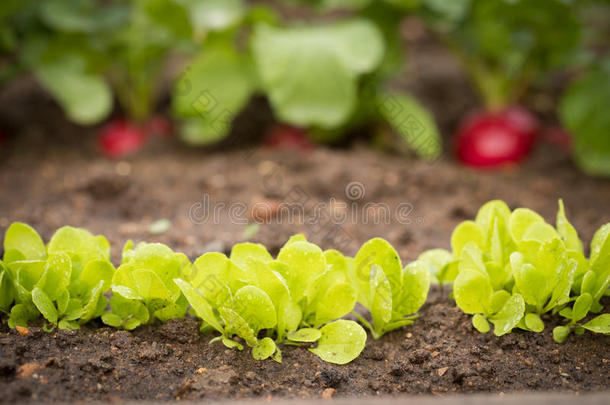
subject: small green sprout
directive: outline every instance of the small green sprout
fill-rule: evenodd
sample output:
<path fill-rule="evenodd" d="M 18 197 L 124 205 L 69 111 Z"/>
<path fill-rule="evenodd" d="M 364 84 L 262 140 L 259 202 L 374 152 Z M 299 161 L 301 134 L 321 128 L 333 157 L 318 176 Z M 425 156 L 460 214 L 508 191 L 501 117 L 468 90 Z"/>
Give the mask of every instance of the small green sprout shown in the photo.
<path fill-rule="evenodd" d="M 418 317 L 417 312 L 425 302 L 428 294 L 430 282 L 429 267 L 422 261 L 416 261 L 403 268 L 397 252 L 388 242 L 380 238 L 375 238 L 365 243 L 359 250 L 350 267 L 350 277 L 358 295 L 358 301 L 371 312 L 372 324 L 361 315 L 355 312 L 354 314 L 371 332 L 375 339 L 392 330 L 411 324 Z"/>

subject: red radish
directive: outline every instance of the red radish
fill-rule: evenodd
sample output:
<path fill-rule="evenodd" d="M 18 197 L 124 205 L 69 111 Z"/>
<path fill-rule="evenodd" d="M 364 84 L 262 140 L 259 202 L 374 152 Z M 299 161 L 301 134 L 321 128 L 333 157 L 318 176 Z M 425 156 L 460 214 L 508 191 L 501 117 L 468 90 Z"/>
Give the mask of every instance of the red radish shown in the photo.
<path fill-rule="evenodd" d="M 128 121 L 121 119 L 115 119 L 104 126 L 100 134 L 99 141 L 99 145 L 104 155 L 116 159 L 125 157 L 138 151 L 145 143 L 146 139 L 146 135 L 141 127 Z"/>
<path fill-rule="evenodd" d="M 479 112 L 468 118 L 458 131 L 456 147 L 457 156 L 464 164 L 476 167 L 485 167 L 490 168 L 520 162 L 529 154 L 534 144 L 539 128 L 538 120 L 530 113 L 521 107 L 513 106 L 497 112 Z"/>
<path fill-rule="evenodd" d="M 165 117 L 161 115 L 154 115 L 148 119 L 144 125 L 144 129 L 148 135 L 163 137 L 171 136 L 172 132 L 172 124 L 170 120 Z"/>
<path fill-rule="evenodd" d="M 305 131 L 301 129 L 286 125 L 276 124 L 267 135 L 264 141 L 265 146 L 272 148 L 291 148 L 306 151 L 313 149 L 313 145 L 306 135 Z"/>

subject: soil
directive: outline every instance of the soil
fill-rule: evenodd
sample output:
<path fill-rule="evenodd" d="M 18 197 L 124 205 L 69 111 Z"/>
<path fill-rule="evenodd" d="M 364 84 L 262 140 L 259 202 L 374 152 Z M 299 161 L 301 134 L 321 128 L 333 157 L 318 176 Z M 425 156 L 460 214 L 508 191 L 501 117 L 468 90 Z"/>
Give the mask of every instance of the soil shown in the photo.
<path fill-rule="evenodd" d="M 275 254 L 291 233 L 303 232 L 325 248 L 338 247 L 353 255 L 361 243 L 374 236 L 383 236 L 396 246 L 404 261 L 416 258 L 425 248 L 448 247 L 451 230 L 460 221 L 473 217 L 480 205 L 491 198 L 505 199 L 511 207 L 526 206 L 538 210 L 551 222 L 555 214 L 557 198 L 563 197 L 569 209 L 569 216 L 587 243 L 597 228 L 610 220 L 610 181 L 585 176 L 576 171 L 565 155 L 543 149 L 523 167 L 483 173 L 460 167 L 448 158 L 427 164 L 356 147 L 349 150 L 318 149 L 310 153 L 251 149 L 228 152 L 205 152 L 184 150 L 170 143 L 127 161 L 115 162 L 100 158 L 92 151 L 50 147 L 42 154 L 38 148 L 9 155 L 0 170 L 0 233 L 13 221 L 22 220 L 36 227 L 47 241 L 56 228 L 67 223 L 109 236 L 115 262 L 126 238 L 164 242 L 194 259 L 207 250 L 227 251 L 232 244 L 249 239 L 266 244 Z M 362 355 L 348 366 L 328 365 L 304 349 L 284 347 L 284 364 L 254 361 L 249 353 L 227 350 L 220 344 L 207 344 L 211 337 L 199 335 L 197 321 L 186 319 L 127 332 L 114 330 L 95 323 L 75 332 L 59 331 L 48 335 L 35 327 L 24 337 L 2 325 L 0 337 L 0 401 L 143 400 L 318 397 L 338 397 L 404 393 L 441 395 L 457 392 L 497 392 L 555 390 L 580 392 L 608 390 L 610 366 L 608 351 L 610 337 L 586 334 L 559 346 L 552 341 L 550 324 L 543 334 L 514 333 L 500 338 L 475 332 L 467 318 L 447 298 L 441 299 L 434 293 L 415 325 L 370 342 Z M 277 204 L 296 201 L 295 195 L 307 195 L 304 219 L 315 219 L 315 205 L 325 203 L 334 211 L 342 200 L 356 215 L 339 224 L 309 223 L 298 218 L 278 217 Z M 205 218 L 201 209 L 205 195 L 209 196 L 211 208 L 243 202 L 246 212 L 231 219 L 225 207 L 222 216 Z M 161 218 L 169 218 L 172 226 L 162 235 L 150 235 L 150 224 Z M 245 233 L 254 231 L 243 223 L 248 217 L 267 220 L 250 239 Z M 401 216 L 394 209 L 405 202 L 412 210 Z M 392 209 L 390 219 L 374 216 L 384 212 L 383 203 Z"/>
<path fill-rule="evenodd" d="M 233 244 L 247 239 L 263 243 L 275 254 L 290 235 L 301 232 L 325 248 L 340 248 L 347 254 L 354 254 L 360 245 L 371 237 L 382 236 L 395 245 L 404 261 L 414 259 L 423 251 L 434 247 L 449 248 L 450 233 L 459 222 L 474 217 L 479 207 L 489 199 L 503 199 L 513 208 L 524 206 L 537 211 L 554 224 L 558 198 L 563 198 L 570 218 L 586 244 L 601 225 L 610 221 L 610 180 L 585 176 L 574 168 L 566 153 L 541 145 L 536 155 L 522 166 L 491 172 L 481 172 L 459 166 L 449 158 L 430 163 L 390 155 L 355 146 L 348 150 L 317 149 L 310 153 L 280 150 L 256 149 L 211 152 L 183 149 L 170 141 L 160 140 L 160 144 L 129 160 L 117 162 L 104 159 L 93 150 L 48 145 L 26 151 L 22 144 L 0 164 L 0 233 L 13 221 L 29 222 L 47 240 L 58 227 L 68 224 L 106 235 L 111 242 L 115 259 L 119 258 L 121 248 L 127 239 L 163 242 L 195 259 L 207 250 L 228 251 Z M 149 231 L 152 224 L 163 217 L 171 220 L 171 226 L 164 234 L 152 235 Z M 260 222 L 259 230 L 249 237 L 255 231 L 248 223 Z"/>
<path fill-rule="evenodd" d="M 610 180 L 585 176 L 574 167 L 566 152 L 541 143 L 532 158 L 522 166 L 481 173 L 455 164 L 448 139 L 446 157 L 431 163 L 375 151 L 356 142 L 339 149 L 319 148 L 309 153 L 253 147 L 270 123 L 268 107 L 259 100 L 239 119 L 234 135 L 225 145 L 243 148 L 188 149 L 172 139 L 155 139 L 144 152 L 126 161 L 112 161 L 101 158 L 95 147 L 95 128 L 83 129 L 67 123 L 56 105 L 29 80 L 13 82 L 0 93 L 0 126 L 17 136 L 10 145 L 0 146 L 0 236 L 12 221 L 24 221 L 35 227 L 47 241 L 56 228 L 68 224 L 106 235 L 113 246 L 113 259 L 116 264 L 125 240 L 163 242 L 194 259 L 206 251 L 228 251 L 234 243 L 249 240 L 264 243 L 275 254 L 291 234 L 302 232 L 324 248 L 338 248 L 351 255 L 370 237 L 383 236 L 395 246 L 404 262 L 414 259 L 424 250 L 437 247 L 448 248 L 451 232 L 459 222 L 474 217 L 479 206 L 490 199 L 503 199 L 513 208 L 526 205 L 554 223 L 558 197 L 565 199 L 569 217 L 587 244 L 600 226 L 610 221 Z M 543 334 L 516 332 L 501 338 L 474 332 L 469 319 L 435 289 L 415 325 L 389 334 L 377 341 L 371 340 L 360 358 L 345 366 L 331 366 L 302 348 L 283 347 L 283 364 L 254 361 L 249 353 L 227 350 L 220 344 L 208 344 L 210 335 L 200 335 L 195 319 L 177 320 L 128 332 L 113 330 L 95 322 L 76 332 L 59 331 L 48 334 L 33 326 L 25 337 L 0 325 L 0 401 L 145 400 L 322 397 L 342 397 L 408 393 L 441 395 L 458 392 L 567 391 L 582 392 L 607 390 L 610 382 L 609 337 L 586 334 L 558 345 L 552 341 L 550 322 Z M 477 103 L 475 97 L 442 52 L 428 49 L 425 40 L 407 81 L 396 85 L 412 89 L 436 112 L 443 133 L 449 134 L 459 118 Z M 165 217 L 172 224 L 164 233 L 151 235 L 151 225 Z"/>
<path fill-rule="evenodd" d="M 49 334 L 33 327 L 25 337 L 4 327 L 0 335 L 2 354 L 0 361 L 0 388 L 3 403 L 41 399 L 47 402 L 91 400 L 115 401 L 120 400 L 228 399 L 259 398 L 265 399 L 370 396 L 385 394 L 436 394 L 554 390 L 581 392 L 608 390 L 609 376 L 608 337 L 586 334 L 577 338 L 571 337 L 561 346 L 553 342 L 550 327 L 542 334 L 516 332 L 501 338 L 473 331 L 469 318 L 435 291 L 422 311 L 422 317 L 411 327 L 391 333 L 376 341 L 370 338 L 366 348 L 358 359 L 345 366 L 335 366 L 324 362 L 303 348 L 283 346 L 283 362 L 254 361 L 248 351 L 229 350 L 219 343 L 209 344 L 211 335 L 199 335 L 197 321 L 190 319 L 174 320 L 162 325 L 142 327 L 134 332 L 120 331 L 94 324 L 79 331 L 60 331 Z"/>

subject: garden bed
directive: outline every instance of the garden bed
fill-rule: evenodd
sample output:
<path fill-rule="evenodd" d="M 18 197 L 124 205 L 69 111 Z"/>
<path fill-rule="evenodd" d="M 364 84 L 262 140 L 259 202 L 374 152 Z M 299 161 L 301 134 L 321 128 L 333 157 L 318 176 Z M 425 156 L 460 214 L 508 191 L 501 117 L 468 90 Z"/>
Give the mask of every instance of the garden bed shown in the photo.
<path fill-rule="evenodd" d="M 558 198 L 563 199 L 570 219 L 585 244 L 585 255 L 594 232 L 610 220 L 610 180 L 586 176 L 575 167 L 564 140 L 556 139 L 558 102 L 569 79 L 569 72 L 549 72 L 544 88 L 531 89 L 519 103 L 539 117 L 543 125 L 537 149 L 523 165 L 486 172 L 465 168 L 452 160 L 454 139 L 448 138 L 471 109 L 481 104 L 459 65 L 421 20 L 407 17 L 400 30 L 408 48 L 407 65 L 387 84 L 393 91 L 411 93 L 432 112 L 443 136 L 445 155 L 433 163 L 406 156 L 401 138 L 371 127 L 340 141 L 334 148 L 320 147 L 307 151 L 271 149 L 258 146 L 276 123 L 278 109 L 257 95 L 237 117 L 230 137 L 209 148 L 189 148 L 178 141 L 179 123 L 173 137 L 156 137 L 134 156 L 120 162 L 102 158 L 97 143 L 101 128 L 84 128 L 70 123 L 51 96 L 30 75 L 3 84 L 0 97 L 0 236 L 14 220 L 25 222 L 37 229 L 46 242 L 60 226 L 72 225 L 105 235 L 112 245 L 112 262 L 119 265 L 122 245 L 128 240 L 164 243 L 192 260 L 209 251 L 229 252 L 234 244 L 248 240 L 263 243 L 274 256 L 290 236 L 300 232 L 324 249 L 334 248 L 353 256 L 364 242 L 374 237 L 384 237 L 394 246 L 405 264 L 430 248 L 449 248 L 451 232 L 460 222 L 474 217 L 482 203 L 501 198 L 512 208 L 529 207 L 554 224 Z M 368 337 L 367 347 L 358 358 L 343 367 L 325 362 L 305 349 L 282 345 L 283 363 L 253 360 L 250 350 L 229 350 L 219 342 L 208 344 L 215 335 L 199 333 L 199 322 L 192 317 L 140 327 L 131 332 L 115 330 L 96 319 L 77 331 L 44 332 L 39 319 L 26 330 L 10 330 L 3 318 L 0 323 L 0 402 L 26 402 L 235 401 L 243 399 L 260 403 L 271 400 L 312 399 L 311 404 L 329 398 L 358 403 L 383 395 L 376 403 L 508 404 L 569 403 L 578 395 L 580 403 L 608 403 L 610 376 L 609 337 L 586 332 L 582 337 L 571 334 L 561 346 L 553 341 L 552 331 L 559 318 L 546 316 L 544 333 L 527 333 L 517 329 L 503 337 L 479 333 L 446 292 L 434 286 L 415 324 L 389 333 L 378 340 Z M 171 115 L 171 95 L 165 92 L 157 107 L 160 117 Z M 130 115 L 123 104 L 113 112 L 111 119 Z M 393 151 L 393 155 L 372 149 L 371 143 Z M 610 301 L 606 296 L 604 312 L 608 312 Z"/>
<path fill-rule="evenodd" d="M 17 219 L 34 225 L 46 240 L 58 226 L 69 224 L 107 235 L 112 244 L 115 262 L 126 239 L 164 242 L 193 259 L 207 250 L 229 251 L 231 245 L 246 239 L 247 225 L 223 215 L 216 221 L 198 216 L 196 209 L 207 194 L 212 208 L 218 204 L 245 203 L 250 213 L 261 201 L 273 205 L 294 199 L 295 189 L 307 197 L 306 218 L 315 204 L 339 200 L 359 214 L 340 225 L 342 239 L 329 227 L 316 227 L 295 218 L 280 223 L 275 216 L 258 213 L 268 220 L 250 239 L 266 244 L 274 254 L 290 235 L 302 231 L 325 249 L 341 243 L 346 254 L 354 254 L 361 244 L 373 236 L 384 236 L 396 247 L 403 260 L 412 259 L 427 248 L 448 247 L 451 230 L 462 220 L 473 217 L 481 203 L 494 198 L 505 199 L 511 207 L 528 206 L 553 221 L 558 197 L 564 198 L 571 219 L 587 244 L 598 226 L 609 221 L 610 182 L 578 174 L 565 155 L 539 153 L 526 166 L 492 173 L 476 173 L 446 160 L 426 164 L 355 147 L 349 150 L 319 150 L 295 158 L 295 152 L 258 149 L 202 153 L 177 147 L 172 155 L 153 149 L 129 162 L 114 162 L 98 158 L 87 147 L 64 149 L 48 145 L 44 153 L 32 152 L 19 143 L 14 154 L 2 162 L 0 189 L 14 191 L 0 195 L 0 231 Z M 385 394 L 433 394 L 561 390 L 578 392 L 601 391 L 609 388 L 608 336 L 571 336 L 563 346 L 553 342 L 550 323 L 543 334 L 517 332 L 498 338 L 490 334 L 482 335 L 472 329 L 470 318 L 434 290 L 415 325 L 390 333 L 376 342 L 370 338 L 362 356 L 346 366 L 329 365 L 303 349 L 285 347 L 283 363 L 253 360 L 249 352 L 230 351 L 219 343 L 208 345 L 211 335 L 199 335 L 196 320 L 181 320 L 124 332 L 93 323 L 80 331 L 45 333 L 34 327 L 25 337 L 2 326 L 0 372 L 1 401 L 142 400 L 264 398 L 304 398 L 366 396 Z M 162 217 L 171 220 L 171 227 L 162 235 L 151 235 L 149 226 Z M 387 204 L 393 215 L 389 220 L 372 221 L 381 204 Z M 394 209 L 403 202 L 413 205 L 407 216 L 396 218 Z M 346 186 L 362 185 L 362 196 L 346 195 Z"/>
<path fill-rule="evenodd" d="M 369 340 L 366 349 L 358 359 L 345 366 L 330 365 L 304 349 L 284 347 L 282 365 L 272 361 L 254 361 L 248 351 L 229 350 L 219 343 L 207 344 L 212 336 L 198 334 L 198 322 L 190 319 L 172 321 L 160 326 L 146 326 L 129 333 L 94 324 L 80 331 L 60 331 L 48 334 L 34 327 L 26 337 L 4 329 L 0 335 L 3 353 L 0 363 L 0 385 L 4 401 L 12 402 L 33 399 L 48 401 L 115 400 L 233 399 L 252 398 L 272 399 L 283 398 L 314 398 L 412 394 L 445 395 L 455 393 L 534 391 L 572 391 L 581 393 L 607 390 L 610 361 L 608 354 L 609 337 L 589 334 L 569 340 L 561 346 L 553 342 L 550 326 L 543 334 L 514 332 L 501 338 L 473 331 L 470 319 L 435 291 L 421 313 L 422 317 L 411 327 L 390 333 L 377 341 Z"/>

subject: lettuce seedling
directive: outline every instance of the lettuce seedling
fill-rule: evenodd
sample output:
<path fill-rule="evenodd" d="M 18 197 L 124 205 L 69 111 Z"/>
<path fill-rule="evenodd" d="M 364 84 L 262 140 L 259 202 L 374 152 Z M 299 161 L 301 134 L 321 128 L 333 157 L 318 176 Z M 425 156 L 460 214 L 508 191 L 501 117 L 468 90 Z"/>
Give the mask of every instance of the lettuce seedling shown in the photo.
<path fill-rule="evenodd" d="M 278 256 L 276 267 L 278 271 L 286 279 L 293 302 L 298 304 L 302 313 L 302 326 L 318 328 L 325 323 L 342 317 L 352 311 L 356 302 L 356 293 L 348 279 L 347 270 L 347 261 L 340 252 L 333 250 L 323 252 L 320 248 L 299 236 L 291 238 L 281 250 Z"/>
<path fill-rule="evenodd" d="M 355 303 L 355 294 L 347 281 L 345 259 L 339 252 L 333 251 L 324 252 L 318 247 L 308 242 L 300 234 L 288 240 L 275 261 L 263 245 L 249 243 L 235 244 L 229 258 L 220 253 L 207 253 L 196 260 L 187 281 L 183 279 L 174 279 L 192 307 L 195 314 L 203 320 L 202 330 L 214 329 L 222 335 L 212 341 L 220 341 L 227 347 L 243 350 L 243 345 L 233 337 L 238 337 L 251 347 L 253 357 L 262 360 L 270 357 L 281 363 L 281 351 L 277 345 L 288 339 L 287 344 L 322 342 L 314 353 L 339 362 L 351 361 L 359 355 L 364 343 L 360 342 L 362 334 L 354 333 L 352 323 L 346 324 L 345 333 L 335 332 L 324 339 L 326 328 L 336 323 L 327 323 L 343 316 L 351 311 Z M 335 336 L 341 336 L 346 345 L 340 357 L 333 358 L 328 352 L 328 345 L 341 344 Z"/>
<path fill-rule="evenodd" d="M 355 316 L 371 331 L 375 339 L 392 330 L 411 324 L 418 317 L 417 312 L 425 302 L 429 291 L 430 279 L 428 267 L 424 262 L 415 261 L 403 268 L 399 257 L 394 248 L 386 241 L 380 238 L 374 238 L 364 244 L 359 250 L 350 267 L 350 277 L 357 292 L 359 302 L 371 312 L 372 324 L 359 314 L 354 312 Z"/>
<path fill-rule="evenodd" d="M 558 232 L 550 225 L 546 223 L 542 217 L 530 210 L 519 208 L 512 213 L 510 221 L 510 228 L 511 234 L 517 246 L 517 251 L 512 253 L 510 257 L 512 274 L 515 281 L 515 290 L 520 291 L 528 305 L 528 312 L 519 326 L 524 329 L 539 332 L 544 328 L 540 315 L 568 303 L 572 284 L 577 266 L 577 262 L 567 256 L 567 249 Z"/>
<path fill-rule="evenodd" d="M 423 253 L 418 257 L 418 261 L 425 263 L 428 267 L 431 277 L 431 282 L 439 285 L 442 294 L 444 287 L 444 285 L 453 281 L 457 275 L 458 266 L 458 261 L 454 259 L 452 253 L 444 249 L 432 249 Z"/>
<path fill-rule="evenodd" d="M 15 303 L 10 312 L 9 326 L 27 326 L 28 322 L 42 315 L 52 326 L 62 329 L 78 329 L 80 325 L 102 314 L 107 304 L 104 294 L 108 289 L 115 270 L 109 260 L 109 244 L 103 236 L 94 236 L 86 230 L 64 226 L 55 233 L 46 247 L 34 229 L 22 223 L 13 223 L 7 231 L 4 240 L 6 265 L 2 277 L 2 288 L 10 292 L 3 305 L 14 299 Z"/>
<path fill-rule="evenodd" d="M 609 294 L 610 282 L 610 222 L 601 227 L 595 234 L 592 240 L 591 245 L 588 271 L 581 271 L 584 273 L 580 287 L 580 293 L 590 293 L 593 299 L 591 307 L 591 312 L 598 313 L 603 309 L 600 301 L 603 296 Z M 584 266 L 585 263 L 580 262 Z"/>
<path fill-rule="evenodd" d="M 173 252 L 169 247 L 156 243 L 140 243 L 135 248 L 130 240 L 124 249 L 122 263 L 117 270 L 112 279 L 112 291 L 124 299 L 111 300 L 111 311 L 105 313 L 102 319 L 106 324 L 127 329 L 132 329 L 143 323 L 148 323 L 158 319 L 163 322 L 175 318 L 179 318 L 185 315 L 188 304 L 180 289 L 173 280 L 186 274 L 190 271 L 190 262 L 185 255 Z M 139 304 L 144 304 L 147 315 Z"/>
<path fill-rule="evenodd" d="M 473 314 L 473 326 L 483 334 L 490 330 L 489 320 L 495 325 L 494 333 L 498 336 L 508 333 L 519 324 L 525 310 L 525 303 L 523 297 L 518 293 L 511 293 L 499 286 L 492 276 L 491 266 L 487 266 L 483 258 L 483 252 L 474 242 L 466 244 L 462 250 L 458 268 L 458 275 L 454 281 L 453 290 L 457 305 L 467 314 Z"/>
<path fill-rule="evenodd" d="M 3 262 L 0 259 L 0 312 L 7 314 L 9 313 L 13 302 L 15 297 L 12 281 Z"/>
<path fill-rule="evenodd" d="M 440 280 L 449 280 L 453 274 L 452 266 L 457 267 L 453 290 L 457 305 L 466 313 L 473 314 L 473 326 L 482 333 L 491 330 L 488 320 L 495 324 L 494 333 L 499 336 L 509 332 L 516 327 L 526 330 L 540 332 L 544 329 L 544 323 L 541 316 L 547 312 L 561 313 L 569 319 L 569 324 L 556 330 L 557 336 L 564 339 L 571 330 L 584 330 L 578 322 L 590 311 L 599 312 L 603 308 L 599 302 L 610 286 L 610 258 L 609 225 L 602 226 L 593 239 L 590 260 L 585 259 L 582 245 L 577 232 L 567 219 L 561 199 L 555 227 L 550 225 L 539 215 L 533 211 L 521 208 L 511 211 L 503 201 L 491 201 L 480 208 L 475 221 L 465 221 L 456 228 L 451 239 L 453 258 L 449 258 L 445 252 L 436 250 L 424 253 L 422 257 L 434 274 L 441 274 Z M 571 302 L 582 300 L 576 313 L 567 307 Z M 595 321 L 593 329 L 601 332 L 604 316 Z"/>
<path fill-rule="evenodd" d="M 309 350 L 320 357 L 324 361 L 336 364 L 345 364 L 350 362 L 356 358 L 361 353 L 365 346 L 366 340 L 366 333 L 363 328 L 354 321 L 346 320 L 338 320 L 324 326 L 320 330 L 321 335 L 318 341 L 318 346 Z"/>
<path fill-rule="evenodd" d="M 573 285 L 572 290 L 581 294 L 576 298 L 572 307 L 565 307 L 558 313 L 569 321 L 566 325 L 556 327 L 553 332 L 554 339 L 561 344 L 571 332 L 582 334 L 586 330 L 597 333 L 610 334 L 610 314 L 602 314 L 584 323 L 580 322 L 590 313 L 599 313 L 603 308 L 600 301 L 604 295 L 608 295 L 610 283 L 610 224 L 605 224 L 595 234 L 591 243 L 591 256 L 589 261 L 578 255 L 579 260 L 577 267 L 579 277 L 575 279 L 576 289 Z M 560 214 L 563 215 L 563 206 L 560 206 Z M 574 230 L 570 235 L 576 235 Z"/>
<path fill-rule="evenodd" d="M 357 301 L 356 291 L 348 280 L 348 266 L 346 258 L 339 252 L 335 250 L 329 250 L 324 252 L 324 257 L 327 263 L 326 270 L 310 282 L 305 292 L 305 300 L 303 304 L 304 309 L 303 313 L 304 323 L 317 328 L 330 321 L 341 318 L 352 311 Z"/>
<path fill-rule="evenodd" d="M 259 332 L 263 330 L 273 331 L 280 325 L 286 325 L 284 306 L 290 301 L 288 288 L 281 276 L 272 270 L 268 263 L 273 259 L 262 245 L 248 243 L 235 245 L 230 259 L 220 253 L 207 253 L 196 260 L 187 281 L 180 279 L 174 280 L 181 290 L 192 307 L 195 314 L 203 320 L 202 330 L 214 329 L 222 335 L 212 341 L 220 340 L 227 347 L 243 350 L 243 345 L 232 338 L 238 335 L 252 350 L 253 357 L 261 360 L 270 357 L 277 361 L 281 361 L 281 352 L 274 341 L 268 337 L 258 339 Z"/>
<path fill-rule="evenodd" d="M 593 298 L 590 293 L 584 293 L 575 300 L 572 308 L 567 307 L 560 311 L 560 315 L 569 320 L 566 325 L 555 327 L 553 331 L 553 337 L 556 342 L 561 343 L 565 341 L 570 333 L 573 332 L 578 335 L 583 334 L 585 330 L 608 335 L 610 332 L 610 314 L 602 314 L 592 319 L 585 323 L 581 322 L 587 315 L 591 309 Z"/>

